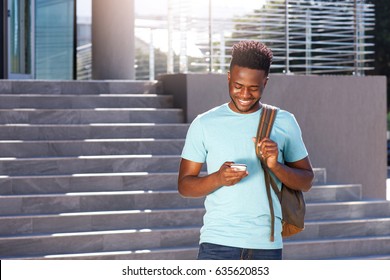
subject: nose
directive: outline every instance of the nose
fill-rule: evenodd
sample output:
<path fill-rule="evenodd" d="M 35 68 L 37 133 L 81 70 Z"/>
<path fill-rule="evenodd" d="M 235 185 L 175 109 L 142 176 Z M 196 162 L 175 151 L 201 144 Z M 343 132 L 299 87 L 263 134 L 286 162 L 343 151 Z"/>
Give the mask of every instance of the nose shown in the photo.
<path fill-rule="evenodd" d="M 241 93 L 243 97 L 245 97 L 250 96 L 250 92 L 249 88 L 245 87 L 244 86 Z"/>

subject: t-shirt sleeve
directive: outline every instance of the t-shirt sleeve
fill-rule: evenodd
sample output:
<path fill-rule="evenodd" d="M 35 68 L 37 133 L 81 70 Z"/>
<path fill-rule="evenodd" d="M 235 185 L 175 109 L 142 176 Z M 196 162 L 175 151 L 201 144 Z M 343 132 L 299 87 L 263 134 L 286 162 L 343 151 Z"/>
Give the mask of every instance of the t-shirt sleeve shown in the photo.
<path fill-rule="evenodd" d="M 182 151 L 182 158 L 195 162 L 204 163 L 206 160 L 207 151 L 205 147 L 205 139 L 200 117 L 197 117 L 191 124 L 187 133 L 187 134 L 183 150 Z"/>
<path fill-rule="evenodd" d="M 287 162 L 293 162 L 298 161 L 308 156 L 308 153 L 306 148 L 302 137 L 302 133 L 298 123 L 294 115 L 291 114 L 288 123 L 288 131 L 287 135 L 288 135 L 285 145 L 284 156 L 284 160 Z"/>

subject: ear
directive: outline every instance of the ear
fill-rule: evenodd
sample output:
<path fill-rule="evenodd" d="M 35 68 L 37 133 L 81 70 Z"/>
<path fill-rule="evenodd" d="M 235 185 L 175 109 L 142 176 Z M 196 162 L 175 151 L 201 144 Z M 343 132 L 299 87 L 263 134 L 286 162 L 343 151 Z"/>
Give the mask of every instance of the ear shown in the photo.
<path fill-rule="evenodd" d="M 265 88 L 268 82 L 269 78 L 268 76 L 267 76 L 264 82 L 264 88 Z"/>
<path fill-rule="evenodd" d="M 230 71 L 227 72 L 228 82 L 230 82 Z"/>

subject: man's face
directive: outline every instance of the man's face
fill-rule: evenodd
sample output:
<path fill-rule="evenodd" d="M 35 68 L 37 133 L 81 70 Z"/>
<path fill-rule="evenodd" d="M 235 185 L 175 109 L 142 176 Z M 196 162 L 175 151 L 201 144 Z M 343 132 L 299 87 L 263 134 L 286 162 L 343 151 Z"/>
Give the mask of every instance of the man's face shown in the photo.
<path fill-rule="evenodd" d="M 231 102 L 229 102 L 229 106 L 233 111 L 238 113 L 247 114 L 252 113 L 259 110 L 260 106 L 259 102 L 261 98 L 264 89 L 267 83 L 268 79 L 266 75 L 264 70 L 256 70 L 235 65 L 228 73 L 229 90 L 229 94 L 231 98 Z"/>

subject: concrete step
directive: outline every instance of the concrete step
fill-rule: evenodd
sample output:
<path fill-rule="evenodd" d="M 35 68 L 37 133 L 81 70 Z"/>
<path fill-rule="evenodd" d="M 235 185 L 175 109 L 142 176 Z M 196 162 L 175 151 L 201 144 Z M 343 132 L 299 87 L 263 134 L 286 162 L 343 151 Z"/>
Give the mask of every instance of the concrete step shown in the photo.
<path fill-rule="evenodd" d="M 143 259 L 147 260 L 158 259 L 195 259 L 198 247 L 197 243 L 199 232 L 199 227 L 185 227 L 171 231 L 171 229 L 160 229 L 140 231 L 136 230 L 106 231 L 92 233 L 64 233 L 52 235 L 36 235 L 31 238 L 26 236 L 17 238 L 11 237 L 0 237 L 0 255 L 1 259 L 106 259 Z M 340 238 L 304 241 L 286 241 L 284 245 L 283 258 L 287 260 L 350 259 L 388 259 L 390 247 L 390 236 Z M 179 252 L 185 248 L 185 255 Z M 44 244 L 45 251 L 41 250 Z M 166 246 L 161 246 L 162 242 Z"/>
<path fill-rule="evenodd" d="M 0 222 L 2 226 L 0 229 L 0 236 L 14 236 L 40 234 L 91 231 L 116 230 L 126 229 L 131 225 L 137 229 L 186 226 L 196 226 L 200 228 L 202 225 L 203 215 L 205 210 L 201 207 L 196 208 L 174 209 L 106 211 L 66 213 L 54 214 L 18 215 L 0 216 Z M 314 240 L 341 238 L 373 236 L 385 236 L 390 235 L 390 218 L 380 218 L 318 221 L 306 222 L 304 231 L 286 239 L 287 241 Z"/>
<path fill-rule="evenodd" d="M 177 155 L 104 155 L 102 156 L 99 155 L 95 156 L 84 156 L 62 157 L 34 158 L 20 158 L 8 157 L 0 158 L 0 178 L 7 178 L 3 176 L 18 176 L 41 175 L 65 175 L 91 173 L 111 173 L 134 172 L 149 172 L 153 173 L 158 172 L 177 172 L 181 158 Z M 315 181 L 323 181 L 323 169 L 319 168 Z"/>
<path fill-rule="evenodd" d="M 283 255 L 285 259 L 296 260 L 335 259 L 333 258 L 345 259 L 358 256 L 385 255 L 389 255 L 390 249 L 390 235 L 386 236 L 353 237 L 345 238 L 326 239 L 318 240 L 292 241 L 285 242 L 284 246 Z"/>
<path fill-rule="evenodd" d="M 362 199 L 362 186 L 359 184 L 329 184 L 325 185 L 317 185 L 313 186 L 309 192 L 304 193 L 305 200 L 312 203 L 317 202 L 324 202 L 347 201 L 356 201 Z"/>
<path fill-rule="evenodd" d="M 27 257 L 23 258 L 17 257 L 11 259 L 49 260 L 195 260 L 198 252 L 198 246 L 192 246 L 190 247 L 179 247 L 163 248 L 143 250 L 125 251 L 116 251 L 97 253 L 99 252 L 90 253 L 68 254 L 44 255 L 39 255 L 32 257 Z M 324 260 L 390 260 L 390 254 L 383 254 L 379 255 L 358 255 L 351 257 L 346 257 L 328 258 Z M 289 260 L 288 256 L 284 256 L 284 260 Z"/>
<path fill-rule="evenodd" d="M 14 237 L 0 237 L 0 258 L 5 259 L 14 257 L 18 257 L 22 255 L 26 257 L 35 255 L 58 254 L 67 254 L 99 252 L 108 252 L 120 250 L 145 250 L 148 248 L 155 248 L 191 246 L 195 246 L 198 244 L 199 232 L 199 227 L 172 227 L 164 229 L 141 230 L 133 229 L 122 230 L 70 233 L 63 233 Z"/>
<path fill-rule="evenodd" d="M 177 172 L 180 160 L 180 156 L 156 155 L 124 155 L 110 156 L 88 156 L 66 157 L 36 158 L 0 158 L 0 176 L 15 176 L 38 175 L 65 175 L 91 173 L 110 173 L 133 172 L 150 172 L 154 173 L 159 172 Z"/>
<path fill-rule="evenodd" d="M 184 145 L 184 139 L 165 139 L 143 138 L 134 138 L 130 139 L 95 139 L 73 140 L 30 141 L 10 140 L 0 140 L 0 157 L 42 157 L 65 156 L 96 155 L 146 154 L 155 155 L 165 155 L 180 154 Z"/>
<path fill-rule="evenodd" d="M 0 176 L 17 176 L 40 175 L 64 175 L 90 173 L 110 173 L 133 172 L 177 172 L 180 161 L 180 156 L 174 155 L 116 155 L 107 156 L 88 156 L 66 157 L 34 158 L 0 158 Z"/>
<path fill-rule="evenodd" d="M 138 108 L 98 108 L 94 109 L 0 109 L 0 124 L 83 124 L 106 123 L 182 123 L 184 118 L 182 109 L 173 109 Z"/>
<path fill-rule="evenodd" d="M 109 211 L 89 212 L 48 214 L 0 216 L 0 236 L 15 236 L 41 234 L 48 234 L 74 232 L 85 232 L 115 230 L 120 230 L 127 229 L 131 226 L 140 230 L 144 229 L 191 226 L 201 227 L 205 210 L 199 207 L 197 208 L 173 209 L 164 209 Z"/>
<path fill-rule="evenodd" d="M 339 220 L 348 219 L 375 218 L 382 217 L 382 218 L 389 217 L 390 209 L 390 201 L 380 200 L 376 201 L 366 200 L 360 200 L 362 201 L 338 202 L 316 203 L 311 203 L 307 205 L 307 209 L 305 219 L 307 221 L 315 221 L 328 220 L 341 219 Z"/>
<path fill-rule="evenodd" d="M 33 109 L 76 109 L 99 108 L 168 108 L 173 106 L 173 97 L 168 95 L 144 94 L 117 94 L 73 95 L 58 95 L 36 94 L 21 95 L 9 94 L 10 95 L 0 94 L 0 109 L 30 108 Z"/>
<path fill-rule="evenodd" d="M 190 246 L 182 247 L 176 246 L 174 247 L 156 248 L 141 250 L 125 251 L 125 250 L 106 252 L 93 252 L 89 253 L 67 254 L 39 255 L 27 257 L 19 258 L 21 257 L 1 258 L 4 260 L 11 259 L 15 260 L 19 259 L 36 260 L 195 260 L 197 256 L 198 250 L 198 246 Z"/>
<path fill-rule="evenodd" d="M 135 191 L 142 190 L 146 191 L 169 190 L 177 189 L 177 172 L 160 173 L 138 172 L 127 172 L 125 173 L 100 173 L 96 174 L 90 173 L 66 175 L 58 175 L 6 176 L 0 176 L 0 195 L 7 195 L 32 194 L 50 194 L 76 192 L 90 192 L 103 191 L 107 192 L 118 191 Z"/>
<path fill-rule="evenodd" d="M 166 190 L 177 190 L 177 171 L 173 172 L 160 173 L 140 172 L 108 173 L 79 173 L 68 175 L 39 175 L 13 176 L 5 175 L 0 177 L 0 195 L 37 194 L 50 194 L 76 192 L 90 192 L 103 191 L 107 192 L 114 191 L 130 191 L 143 190 L 147 191 Z M 337 194 L 339 188 L 330 188 Z M 307 196 L 306 200 L 310 201 L 314 198 L 311 196 Z M 330 192 L 326 189 L 321 187 L 322 192 Z M 338 187 L 341 189 L 349 188 L 341 185 Z M 338 197 L 334 193 L 329 196 Z M 318 173 L 321 174 L 321 170 L 319 169 Z M 351 197 L 353 199 L 354 193 Z"/>
<path fill-rule="evenodd" d="M 44 214 L 49 214 L 101 211 L 134 210 L 182 208 L 189 207 L 203 207 L 203 199 L 197 199 L 183 198 L 174 190 L 147 191 L 143 190 L 139 191 L 92 192 L 83 193 L 81 192 L 58 194 L 13 195 L 0 195 L 0 215 Z M 345 219 L 386 218 L 390 210 L 390 201 L 359 201 L 352 205 L 348 202 L 342 202 L 322 203 L 320 208 L 315 202 L 314 204 L 308 203 L 307 208 L 306 221 L 332 220 L 337 219 L 341 220 Z M 322 212 L 331 212 L 336 207 L 342 214 L 333 213 L 333 215 Z"/>
<path fill-rule="evenodd" d="M 13 94 L 17 95 L 22 94 L 35 94 L 56 95 L 60 94 L 65 95 L 78 95 L 76 94 L 84 95 L 88 94 L 92 95 L 103 94 L 157 94 L 160 90 L 160 84 L 156 81 L 143 81 L 139 80 L 135 81 L 114 80 L 102 81 L 97 80 L 83 81 L 73 81 L 53 80 L 49 81 L 39 80 L 4 80 L 0 82 L 0 94 Z"/>
<path fill-rule="evenodd" d="M 62 124 L 34 124 L 0 124 L 0 140 L 71 140 L 94 139 L 137 138 L 147 138 L 170 139 L 174 138 L 185 139 L 189 124 L 179 123 L 164 124 L 154 123 L 113 123 L 111 124 Z"/>
<path fill-rule="evenodd" d="M 362 255 L 357 256 L 341 258 L 334 258 L 330 260 L 357 260 L 355 261 L 362 260 L 390 260 L 390 252 L 389 254 L 375 255 L 366 255 L 360 256 Z"/>
<path fill-rule="evenodd" d="M 116 192 L 99 192 L 77 193 L 56 194 L 0 196 L 0 215 L 44 214 L 76 213 L 81 212 L 106 211 L 140 210 L 155 209 L 190 208 L 203 206 L 203 199 L 196 199 L 184 198 L 179 195 L 177 191 L 120 191 Z"/>
<path fill-rule="evenodd" d="M 305 222 L 305 230 L 296 235 L 295 235 L 285 239 L 289 241 L 310 240 L 336 238 L 341 238 L 373 236 L 390 236 L 390 217 L 375 217 L 373 218 L 369 218 L 334 220 L 311 221 Z"/>

